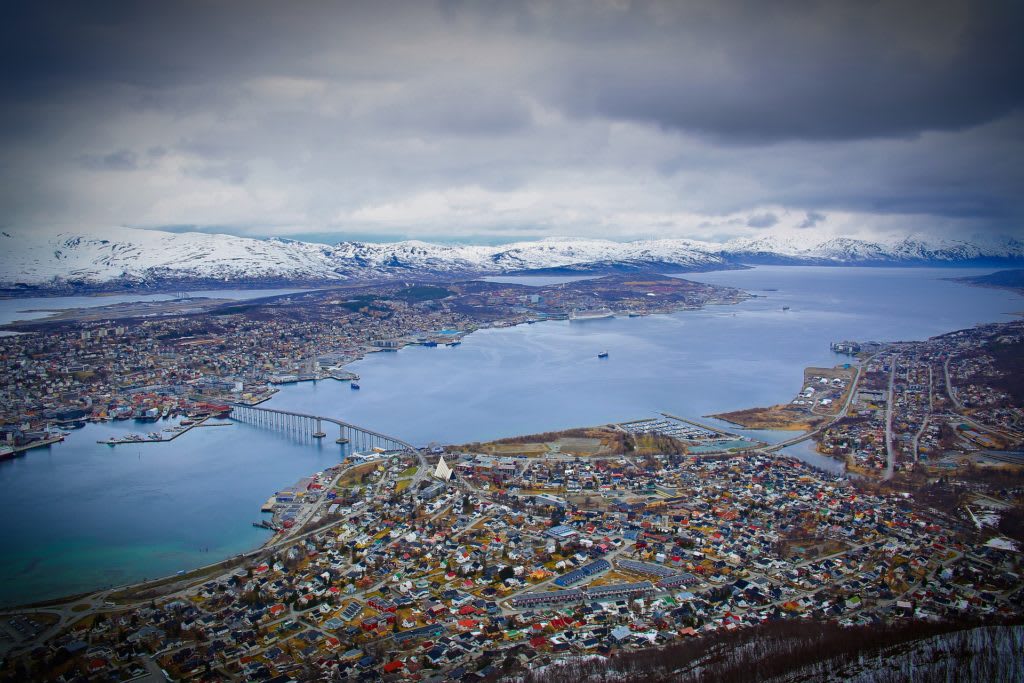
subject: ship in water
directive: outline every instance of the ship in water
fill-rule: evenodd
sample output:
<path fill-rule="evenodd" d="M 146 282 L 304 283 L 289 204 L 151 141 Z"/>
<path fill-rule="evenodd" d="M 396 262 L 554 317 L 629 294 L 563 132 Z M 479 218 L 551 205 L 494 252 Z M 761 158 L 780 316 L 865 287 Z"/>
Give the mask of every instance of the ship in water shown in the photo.
<path fill-rule="evenodd" d="M 570 321 L 579 321 L 599 319 L 614 317 L 614 313 L 607 308 L 597 308 L 599 309 L 579 310 L 575 310 L 570 313 L 569 318 Z"/>
<path fill-rule="evenodd" d="M 359 384 L 355 382 L 351 382 L 350 387 L 350 389 L 354 390 L 358 390 L 360 389 L 360 385 Z"/>
<path fill-rule="evenodd" d="M 610 356 L 609 355 L 608 351 L 603 351 L 599 353 L 597 357 L 601 359 L 607 358 Z"/>

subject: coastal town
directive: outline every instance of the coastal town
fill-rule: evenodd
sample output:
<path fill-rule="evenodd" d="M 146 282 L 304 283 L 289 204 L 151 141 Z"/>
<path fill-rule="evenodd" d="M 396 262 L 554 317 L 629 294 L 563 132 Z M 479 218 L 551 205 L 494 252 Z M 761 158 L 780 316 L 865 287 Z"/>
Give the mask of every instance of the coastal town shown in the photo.
<path fill-rule="evenodd" d="M 819 451 L 844 459 L 851 471 L 880 474 L 891 479 L 896 473 L 909 480 L 968 465 L 985 467 L 1006 464 L 1024 465 L 1024 411 L 1022 407 L 1020 365 L 1024 343 L 1024 324 L 1016 323 L 986 325 L 947 334 L 922 342 L 876 345 L 872 350 L 860 351 L 864 359 L 862 376 L 848 414 L 817 435 Z"/>
<path fill-rule="evenodd" d="M 0 683 L 1024 683 L 1024 0 L 858 1 L 484 0 L 91 2 L 47 0 L 5 4 L 0 183 L 0 498 L 5 533 L 0 578 Z"/>
<path fill-rule="evenodd" d="M 812 620 L 853 627 L 910 622 L 1012 622 L 1024 615 L 1020 369 L 1024 323 L 984 325 L 915 343 L 836 342 L 832 349 L 850 358 L 834 368 L 809 368 L 793 401 L 773 412 L 736 417 L 799 423 L 791 440 L 770 444 L 718 426 L 664 413 L 597 426 L 476 443 L 354 450 L 340 462 L 276 491 L 263 507 L 272 536 L 259 548 L 191 572 L 4 611 L 0 618 L 0 680 L 253 680 L 502 680 L 540 674 L 562 660 L 617 661 L 627 654 L 715 639 L 768 624 Z M 175 411 L 200 424 L 264 400 L 278 383 L 318 379 L 353 382 L 342 366 L 351 358 L 413 344 L 455 343 L 471 329 L 575 315 L 642 314 L 729 300 L 733 293 L 684 287 L 655 279 L 573 283 L 569 293 L 472 283 L 456 296 L 416 287 L 396 289 L 385 298 L 358 299 L 341 318 L 318 320 L 320 307 L 337 307 L 337 293 L 317 293 L 308 307 L 291 296 L 220 316 L 159 318 L 117 327 L 95 322 L 4 339 L 6 364 L 18 379 L 5 387 L 4 405 L 12 411 L 36 391 L 45 398 L 8 419 L 7 435 L 79 420 L 134 418 Z M 802 440 L 846 465 L 843 474 L 827 473 L 779 451 Z"/>
<path fill-rule="evenodd" d="M 1024 465 L 1024 397 L 1021 393 L 1021 362 L 1024 358 L 1024 324 L 1018 322 L 983 325 L 917 342 L 880 343 L 844 341 L 832 344 L 834 352 L 850 355 L 852 361 L 833 368 L 807 368 L 801 392 L 787 405 L 737 410 L 715 416 L 746 428 L 783 429 L 806 432 L 814 441 L 817 452 L 839 459 L 851 473 L 890 480 L 897 476 L 906 482 L 916 482 L 940 472 L 970 466 Z"/>
<path fill-rule="evenodd" d="M 713 455 L 639 454 L 645 435 L 621 429 L 624 454 L 587 455 L 561 452 L 586 446 L 587 436 L 556 436 L 547 451 L 520 453 L 497 457 L 451 447 L 366 455 L 318 473 L 276 493 L 272 508 L 296 521 L 251 557 L 188 577 L 106 591 L 4 617 L 4 629 L 30 628 L 19 642 L 9 641 L 3 674 L 7 680 L 74 678 L 122 680 L 165 675 L 174 680 L 312 680 L 322 678 L 405 680 L 495 680 L 575 655 L 604 657 L 780 620 L 812 618 L 854 625 L 909 619 L 1001 619 L 1022 613 L 1021 553 L 954 507 L 941 508 L 913 493 L 867 486 L 758 449 Z M 1024 490 L 1019 484 L 991 498 L 1020 505 Z"/>
<path fill-rule="evenodd" d="M 738 290 L 656 275 L 611 276 L 542 287 L 473 281 L 443 285 L 380 285 L 338 290 L 317 290 L 256 301 L 219 303 L 208 309 L 201 306 L 185 313 L 175 301 L 158 304 L 143 317 L 106 319 L 95 309 L 87 309 L 87 318 L 12 324 L 7 329 L 23 334 L 0 336 L 0 366 L 6 379 L 0 389 L 0 458 L 13 457 L 60 440 L 60 431 L 92 421 L 131 419 L 150 421 L 173 414 L 194 417 L 223 412 L 226 403 L 257 404 L 270 398 L 280 384 L 323 379 L 343 381 L 358 379 L 343 366 L 370 353 L 396 351 L 407 345 L 457 345 L 464 335 L 478 329 L 577 317 L 585 318 L 660 313 L 738 302 L 748 296 Z M 107 315 L 122 316 L 122 308 L 114 305 Z"/>

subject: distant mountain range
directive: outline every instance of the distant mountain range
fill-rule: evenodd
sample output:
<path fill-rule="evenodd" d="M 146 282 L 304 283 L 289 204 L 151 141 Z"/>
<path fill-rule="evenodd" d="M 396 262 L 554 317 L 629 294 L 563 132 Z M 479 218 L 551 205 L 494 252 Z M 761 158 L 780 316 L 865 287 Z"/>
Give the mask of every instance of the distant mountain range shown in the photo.
<path fill-rule="evenodd" d="M 0 232 L 0 288 L 29 291 L 108 290 L 235 285 L 304 284 L 391 279 L 428 279 L 445 276 L 467 276 L 521 273 L 544 274 L 563 273 L 594 274 L 637 271 L 686 272 L 726 269 L 751 264 L 816 265 L 1016 265 L 1024 263 L 1024 241 L 1004 237 L 982 245 L 963 241 L 910 237 L 890 243 L 841 238 L 818 242 L 783 237 L 743 238 L 719 244 L 682 239 L 618 242 L 590 239 L 550 239 L 497 246 L 441 245 L 417 241 L 386 243 L 344 242 L 332 246 L 284 239 L 256 239 L 217 234 L 168 232 L 120 228 L 107 231 L 103 237 L 70 233 L 32 240 Z"/>

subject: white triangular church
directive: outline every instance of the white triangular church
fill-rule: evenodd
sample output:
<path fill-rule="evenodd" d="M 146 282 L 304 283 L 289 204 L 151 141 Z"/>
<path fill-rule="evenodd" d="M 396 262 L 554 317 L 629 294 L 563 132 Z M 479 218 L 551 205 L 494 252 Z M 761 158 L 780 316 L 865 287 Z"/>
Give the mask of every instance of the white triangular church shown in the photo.
<path fill-rule="evenodd" d="M 446 463 L 442 455 L 433 473 L 434 477 L 443 481 L 449 481 L 453 472 L 453 471 Z"/>

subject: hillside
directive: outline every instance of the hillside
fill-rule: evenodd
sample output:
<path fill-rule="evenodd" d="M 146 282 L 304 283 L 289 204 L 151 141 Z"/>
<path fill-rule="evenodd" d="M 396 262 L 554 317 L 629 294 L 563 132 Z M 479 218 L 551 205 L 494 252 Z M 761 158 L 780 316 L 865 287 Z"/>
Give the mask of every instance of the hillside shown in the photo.
<path fill-rule="evenodd" d="M 912 621 L 890 626 L 843 627 L 829 623 L 782 621 L 748 629 L 694 638 L 684 644 L 636 651 L 609 660 L 601 657 L 552 664 L 525 677 L 525 683 L 625 683 L 642 682 L 717 683 L 745 683 L 752 681 L 776 683 L 823 682 L 889 683 L 943 681 L 1024 681 L 1024 625 L 967 626 Z"/>

